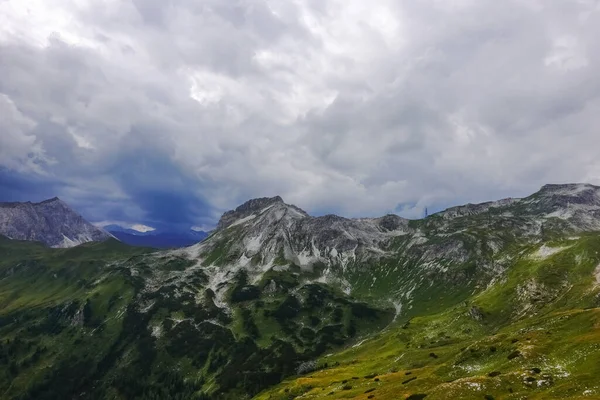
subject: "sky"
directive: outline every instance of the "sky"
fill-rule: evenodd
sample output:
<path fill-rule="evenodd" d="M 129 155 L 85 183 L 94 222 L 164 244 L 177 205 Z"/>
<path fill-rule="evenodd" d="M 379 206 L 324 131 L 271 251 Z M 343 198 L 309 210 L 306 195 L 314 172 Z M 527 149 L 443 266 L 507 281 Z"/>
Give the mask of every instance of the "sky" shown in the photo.
<path fill-rule="evenodd" d="M 334 213 L 350 217 L 395 213 L 412 219 L 422 216 L 425 206 L 434 211 L 455 205 L 531 194 L 547 183 L 580 182 L 600 184 L 600 0 L 591 0 L 209 0 L 0 0 L 0 201 L 36 201 L 58 196 L 90 220 L 154 227 L 187 226 L 210 229 L 222 213 L 251 198 L 277 195 L 315 215 Z"/>

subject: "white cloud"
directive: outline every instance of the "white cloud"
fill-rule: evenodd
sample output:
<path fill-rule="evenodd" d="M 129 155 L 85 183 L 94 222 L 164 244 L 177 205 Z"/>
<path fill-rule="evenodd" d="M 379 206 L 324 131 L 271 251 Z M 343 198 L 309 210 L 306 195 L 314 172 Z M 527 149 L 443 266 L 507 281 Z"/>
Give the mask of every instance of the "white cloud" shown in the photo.
<path fill-rule="evenodd" d="M 36 172 L 44 175 L 43 165 L 55 162 L 51 158 L 47 157 L 41 144 L 32 132 L 36 125 L 35 121 L 22 114 L 17 108 L 13 101 L 6 95 L 0 93 L 0 165 L 21 172 Z"/>
<path fill-rule="evenodd" d="M 202 225 L 214 222 L 220 212 L 251 197 L 280 194 L 285 199 L 311 211 L 373 216 L 399 208 L 404 215 L 418 216 L 427 205 L 430 209 L 459 203 L 527 194 L 547 182 L 574 181 L 600 182 L 597 148 L 600 144 L 600 28 L 596 22 L 600 16 L 597 1 L 547 2 L 533 0 L 421 1 L 300 0 L 291 2 L 245 0 L 233 3 L 216 0 L 166 2 L 156 1 L 6 0 L 0 6 L 0 106 L 12 119 L 2 138 L 1 166 L 50 174 L 67 182 L 71 192 L 75 182 L 84 182 L 74 199 L 101 197 L 97 207 L 113 207 L 121 202 L 135 221 L 170 210 L 149 198 L 156 187 L 207 202 L 190 216 L 190 224 Z M 157 162 L 169 173 L 157 173 Z M 34 163 L 24 149 L 33 149 Z"/>
<path fill-rule="evenodd" d="M 144 233 L 149 232 L 155 231 L 156 229 L 152 227 L 141 224 L 134 224 L 132 225 L 131 225 L 130 229 L 136 230 L 136 231 Z"/>
<path fill-rule="evenodd" d="M 111 225 L 116 225 L 122 228 L 134 230 L 143 233 L 151 232 L 156 230 L 155 228 L 143 224 L 135 223 L 131 223 L 123 221 L 100 221 L 92 224 L 99 227 L 104 228 Z"/>
<path fill-rule="evenodd" d="M 551 51 L 544 61 L 547 66 L 552 66 L 561 70 L 568 71 L 575 70 L 586 67 L 589 65 L 586 51 L 579 42 L 577 38 L 573 36 L 562 36 L 564 37 L 559 37 L 554 40 L 553 47 Z"/>
<path fill-rule="evenodd" d="M 214 230 L 214 226 L 210 225 L 207 225 L 203 226 L 192 226 L 190 229 L 197 232 L 207 232 L 212 230 L 213 228 Z"/>

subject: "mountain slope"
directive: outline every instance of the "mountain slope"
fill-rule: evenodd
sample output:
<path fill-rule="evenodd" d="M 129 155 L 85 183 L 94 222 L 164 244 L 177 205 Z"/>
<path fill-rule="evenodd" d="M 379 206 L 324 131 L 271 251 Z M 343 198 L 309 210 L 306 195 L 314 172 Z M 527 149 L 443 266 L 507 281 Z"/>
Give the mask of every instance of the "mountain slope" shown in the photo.
<path fill-rule="evenodd" d="M 103 241 L 111 237 L 108 233 L 96 227 L 88 222 L 58 198 L 54 198 L 38 203 L 0 203 L 0 234 L 13 239 L 22 240 L 39 241 L 50 247 L 66 248 L 92 241 Z"/>
<path fill-rule="evenodd" d="M 46 249 L 36 244 L 0 239 L 0 391 L 8 398 L 81 398 L 154 399 L 159 398 L 272 399 L 313 398 L 437 399 L 452 398 L 588 398 L 600 395 L 597 377 L 600 372 L 600 230 L 600 188 L 589 185 L 548 185 L 528 198 L 457 207 L 413 222 L 393 215 L 380 218 L 350 219 L 335 216 L 313 217 L 278 197 L 252 200 L 223 215 L 217 229 L 206 240 L 189 248 L 150 253 L 111 240 L 70 249 Z"/>
<path fill-rule="evenodd" d="M 253 200 L 224 215 L 216 231 L 208 239 L 186 251 L 188 256 L 198 259 L 213 272 L 212 285 L 216 288 L 237 270 L 246 270 L 255 280 L 276 266 L 281 270 L 294 266 L 310 271 L 319 270 L 319 280 L 368 301 L 394 303 L 406 313 L 414 306 L 412 297 L 424 295 L 433 288 L 443 288 L 443 296 L 453 301 L 471 294 L 502 275 L 513 261 L 515 247 L 532 245 L 545 241 L 600 229 L 600 188 L 590 185 L 547 185 L 537 193 L 525 199 L 512 199 L 480 205 L 469 205 L 448 210 L 425 219 L 409 221 L 393 215 L 378 218 L 348 219 L 336 216 L 312 217 L 296 207 L 284 203 L 279 197 Z M 439 298 L 434 301 L 439 306 L 446 306 Z"/>
<path fill-rule="evenodd" d="M 411 317 L 399 317 L 396 325 L 342 352 L 319 358 L 316 372 L 291 379 L 257 397 L 261 399 L 289 399 L 291 393 L 306 399 L 372 398 L 383 399 L 411 398 L 444 399 L 452 398 L 469 399 L 583 399 L 600 397 L 600 385 L 597 378 L 600 373 L 600 282 L 597 277 L 600 263 L 600 234 L 586 233 L 580 237 L 520 249 L 518 258 L 496 282 L 440 312 L 424 313 Z"/>
<path fill-rule="evenodd" d="M 296 277 L 288 276 L 284 287 L 274 287 L 266 281 L 251 285 L 243 273 L 236 274 L 229 283 L 224 308 L 215 304 L 213 292 L 205 286 L 210 275 L 193 261 L 168 252 L 149 253 L 145 250 L 126 246 L 113 240 L 87 244 L 66 250 L 48 249 L 31 242 L 19 242 L 0 239 L 0 344 L 0 388 L 7 398 L 41 399 L 68 398 L 191 398 L 204 392 L 215 398 L 239 399 L 261 390 L 296 372 L 301 366 L 326 351 L 335 349 L 357 336 L 383 329 L 393 318 L 392 310 L 379 310 L 322 285 L 299 285 Z"/>

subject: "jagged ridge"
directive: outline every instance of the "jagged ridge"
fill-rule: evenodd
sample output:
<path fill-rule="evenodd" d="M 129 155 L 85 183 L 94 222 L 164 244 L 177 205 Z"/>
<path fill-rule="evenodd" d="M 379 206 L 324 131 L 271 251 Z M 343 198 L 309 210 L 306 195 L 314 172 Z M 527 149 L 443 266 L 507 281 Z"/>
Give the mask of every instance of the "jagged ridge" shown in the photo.
<path fill-rule="evenodd" d="M 600 229 L 600 187 L 582 184 L 546 185 L 538 192 L 528 197 L 454 207 L 421 220 L 410 221 L 393 214 L 378 218 L 345 218 L 333 215 L 313 217 L 295 206 L 286 204 L 281 197 L 254 199 L 223 215 L 217 229 L 209 239 L 191 248 L 188 252 L 215 270 L 213 286 L 215 290 L 235 272 L 241 269 L 248 270 L 255 280 L 274 267 L 282 269 L 294 266 L 310 270 L 316 267 L 321 268 L 320 279 L 337 285 L 345 291 L 376 296 L 383 292 L 390 301 L 396 301 L 414 288 L 423 286 L 414 280 L 426 276 L 438 283 L 448 282 L 473 288 L 484 285 L 505 269 L 508 262 L 496 257 L 516 240 L 533 243 L 540 240 L 543 232 L 556 232 L 572 234 Z M 392 263 L 394 275 L 398 277 L 395 288 L 389 281 L 369 282 L 374 272 L 364 265 Z M 468 272 L 459 266 L 473 264 L 473 269 Z"/>

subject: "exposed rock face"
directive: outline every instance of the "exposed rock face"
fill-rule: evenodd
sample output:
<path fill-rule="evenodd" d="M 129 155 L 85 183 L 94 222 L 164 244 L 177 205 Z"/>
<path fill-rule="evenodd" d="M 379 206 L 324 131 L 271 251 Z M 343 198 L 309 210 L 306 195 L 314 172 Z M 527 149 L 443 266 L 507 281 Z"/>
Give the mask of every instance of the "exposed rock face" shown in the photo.
<path fill-rule="evenodd" d="M 470 204 L 453 207 L 446 210 L 438 214 L 445 218 L 450 219 L 460 217 L 480 214 L 490 210 L 494 208 L 499 208 L 510 205 L 518 201 L 519 199 L 507 198 L 496 201 L 492 201 L 478 204 Z"/>
<path fill-rule="evenodd" d="M 225 213 L 218 224 L 216 237 L 205 245 L 198 245 L 203 251 L 210 249 L 211 245 L 228 236 L 235 230 L 235 238 L 229 251 L 250 258 L 260 253 L 267 263 L 282 254 L 287 258 L 294 259 L 297 265 L 305 266 L 321 258 L 336 258 L 347 252 L 352 252 L 352 257 L 367 252 L 381 252 L 382 243 L 394 236 L 406 234 L 409 230 L 407 220 L 395 215 L 390 215 L 380 218 L 349 219 L 333 215 L 327 215 L 320 217 L 312 217 L 298 207 L 284 203 L 278 195 L 273 198 L 252 199 L 236 209 Z"/>
<path fill-rule="evenodd" d="M 315 271 L 315 279 L 335 285 L 347 293 L 361 292 L 374 296 L 387 296 L 398 304 L 405 304 L 416 296 L 431 292 L 433 287 L 442 288 L 454 287 L 458 290 L 475 290 L 498 278 L 512 262 L 513 254 L 506 251 L 513 242 L 536 244 L 549 232 L 558 232 L 562 235 L 576 235 L 582 232 L 600 230 L 600 187 L 584 184 L 546 185 L 538 192 L 521 200 L 512 198 L 491 202 L 454 207 L 421 220 L 410 221 L 393 214 L 378 218 L 345 218 L 334 215 L 314 217 L 297 207 L 286 203 L 279 197 L 254 199 L 223 215 L 214 234 L 205 241 L 186 250 L 187 254 L 208 268 L 211 286 L 218 302 L 224 295 L 223 285 L 241 270 L 247 271 L 250 281 L 258 281 L 266 271 L 299 268 L 304 271 Z M 386 280 L 376 277 L 385 272 Z"/>
<path fill-rule="evenodd" d="M 231 210 L 223 214 L 217 226 L 217 229 L 222 229 L 227 227 L 236 221 L 253 216 L 258 212 L 266 208 L 274 205 L 278 203 L 283 203 L 282 197 L 278 196 L 270 198 L 262 198 L 252 199 L 239 206 L 235 210 Z M 303 210 L 297 209 L 302 213 L 306 214 Z"/>
<path fill-rule="evenodd" d="M 582 212 L 592 213 L 596 218 L 600 217 L 600 187 L 588 184 L 547 184 L 534 194 L 523 199 L 509 198 L 477 204 L 469 204 L 450 208 L 437 214 L 447 219 L 476 215 L 491 211 L 499 213 L 503 211 L 510 211 L 517 215 L 545 215 L 549 217 L 556 217 L 564 219 L 568 219 Z"/>
<path fill-rule="evenodd" d="M 16 240 L 22 240 L 39 241 L 50 247 L 72 247 L 89 241 L 102 241 L 112 237 L 108 233 L 94 226 L 74 211 L 66 204 L 58 198 L 54 198 L 38 203 L 0 203 L 0 234 Z"/>
<path fill-rule="evenodd" d="M 475 320 L 479 321 L 483 320 L 484 316 L 484 315 L 480 308 L 476 306 L 472 306 L 469 310 L 469 315 Z"/>
<path fill-rule="evenodd" d="M 507 199 L 491 202 L 454 207 L 434 215 L 411 226 L 407 220 L 396 215 L 389 215 L 379 218 L 364 218 L 352 219 L 331 215 L 313 217 L 294 205 L 288 205 L 279 197 L 254 199 L 223 215 L 213 238 L 200 246 L 201 253 L 210 250 L 212 244 L 228 237 L 229 243 L 229 252 L 239 256 L 244 255 L 249 258 L 261 253 L 263 260 L 271 260 L 281 254 L 301 267 L 317 260 L 333 259 L 343 257 L 376 256 L 386 253 L 393 238 L 400 236 L 410 240 L 405 250 L 428 242 L 427 236 L 438 236 L 435 244 L 430 243 L 419 255 L 426 262 L 442 258 L 464 263 L 469 259 L 469 252 L 465 247 L 464 223 L 463 217 L 480 217 L 481 221 L 471 218 L 468 223 L 484 222 L 474 227 L 482 228 L 493 223 L 501 225 L 492 229 L 511 228 L 515 236 L 538 236 L 544 226 L 553 226 L 557 223 L 573 232 L 600 229 L 600 188 L 592 185 L 578 184 L 562 185 L 546 185 L 538 193 L 523 199 Z M 489 240 L 483 245 L 495 253 L 502 248 L 501 240 Z"/>

